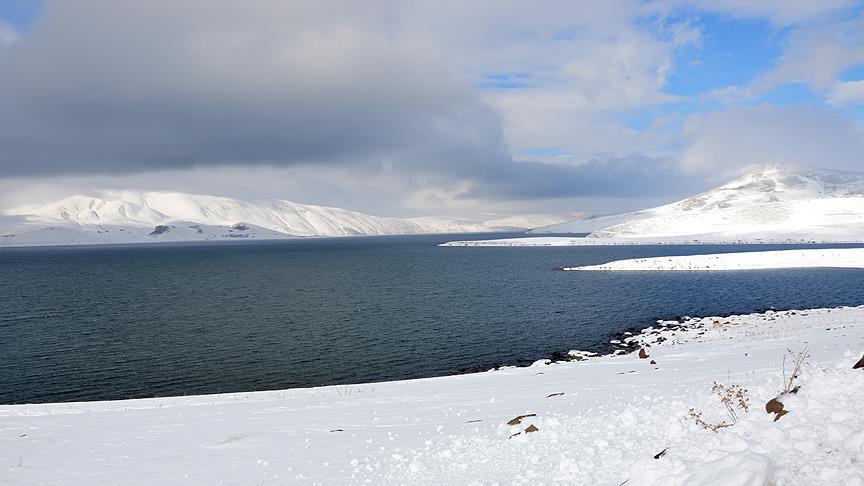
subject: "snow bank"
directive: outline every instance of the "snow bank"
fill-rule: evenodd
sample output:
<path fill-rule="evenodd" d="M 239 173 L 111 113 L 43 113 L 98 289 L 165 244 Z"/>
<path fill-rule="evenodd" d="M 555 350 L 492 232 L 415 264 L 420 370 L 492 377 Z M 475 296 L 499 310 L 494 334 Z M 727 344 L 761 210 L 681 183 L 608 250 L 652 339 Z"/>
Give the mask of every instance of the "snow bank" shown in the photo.
<path fill-rule="evenodd" d="M 338 484 L 440 484 L 759 485 L 864 485 L 864 416 L 859 412 L 864 395 L 864 369 L 851 369 L 864 350 L 864 307 L 686 319 L 662 322 L 620 342 L 621 349 L 644 348 L 646 357 L 633 353 L 601 357 L 579 354 L 581 360 L 430 379 L 282 391 L 105 402 L 0 407 L 0 483 L 7 485 Z M 698 412 L 707 424 L 732 421 L 711 388 L 714 382 L 746 388 L 750 411 L 737 410 L 737 423 L 714 432 L 696 424 L 689 411 Z M 775 422 L 763 405 L 783 390 L 793 362 L 788 350 L 810 352 L 802 373 L 795 380 L 798 392 L 783 398 L 787 414 Z"/>
<path fill-rule="evenodd" d="M 810 235 L 804 236 L 791 234 L 787 235 L 767 234 L 759 234 L 739 235 L 735 237 L 725 237 L 714 234 L 681 236 L 632 238 L 602 237 L 566 237 L 562 236 L 524 237 L 481 240 L 460 240 L 447 242 L 437 245 L 443 247 L 552 247 L 575 246 L 610 246 L 633 245 L 713 245 L 764 244 L 813 244 L 864 243 L 864 239 L 858 236 L 843 235 L 837 238 L 825 235 Z"/>
<path fill-rule="evenodd" d="M 786 250 L 731 253 L 643 258 L 613 261 L 605 264 L 562 268 L 566 271 L 711 271 L 798 268 L 864 268 L 864 248 L 844 248 L 842 249 L 820 249 Z"/>

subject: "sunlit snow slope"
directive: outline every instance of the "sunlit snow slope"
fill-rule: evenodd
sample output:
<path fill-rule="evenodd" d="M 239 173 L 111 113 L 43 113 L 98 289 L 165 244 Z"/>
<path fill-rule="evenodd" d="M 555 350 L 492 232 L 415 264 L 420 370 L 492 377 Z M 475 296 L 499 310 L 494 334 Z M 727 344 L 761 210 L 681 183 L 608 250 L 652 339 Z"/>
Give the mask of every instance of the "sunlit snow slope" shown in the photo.
<path fill-rule="evenodd" d="M 166 192 L 105 191 L 93 196 L 74 196 L 47 204 L 18 208 L 8 211 L 0 220 L 0 246 L 54 244 L 80 244 L 233 239 L 266 239 L 307 236 L 332 236 L 410 234 L 453 232 L 494 231 L 514 228 L 483 223 L 433 219 L 406 219 L 379 217 L 338 208 L 301 204 L 283 200 L 247 201 L 222 197 Z"/>
<path fill-rule="evenodd" d="M 754 240 L 766 239 L 771 240 L 860 240 L 864 234 L 864 173 L 820 170 L 796 171 L 779 166 L 768 166 L 719 187 L 672 204 L 630 213 L 571 222 L 537 228 L 532 233 L 541 234 L 590 232 L 592 237 L 609 238 L 654 238 L 699 237 L 705 240 L 727 240 L 731 239 Z"/>

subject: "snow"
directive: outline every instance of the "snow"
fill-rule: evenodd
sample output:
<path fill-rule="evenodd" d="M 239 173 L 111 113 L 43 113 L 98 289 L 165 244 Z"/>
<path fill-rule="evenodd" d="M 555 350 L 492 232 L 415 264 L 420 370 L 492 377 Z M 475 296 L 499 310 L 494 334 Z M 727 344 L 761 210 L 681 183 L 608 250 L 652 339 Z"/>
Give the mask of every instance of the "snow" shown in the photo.
<path fill-rule="evenodd" d="M 602 264 L 577 267 L 564 267 L 564 271 L 714 271 L 801 268 L 864 268 L 864 248 L 843 248 L 841 249 L 814 249 L 747 252 L 643 258 L 620 260 Z"/>
<path fill-rule="evenodd" d="M 546 246 L 620 244 L 837 242 L 861 242 L 864 234 L 864 173 L 820 170 L 798 171 L 775 165 L 758 170 L 717 188 L 671 204 L 635 212 L 562 223 L 533 229 L 532 234 L 590 233 L 588 238 L 580 239 L 574 238 L 509 240 L 505 242 L 488 241 L 481 243 L 452 242 L 451 246 Z"/>
<path fill-rule="evenodd" d="M 851 236 L 859 238 L 864 225 L 864 173 L 820 170 L 797 171 L 778 165 L 770 165 L 714 189 L 671 204 L 631 213 L 571 222 L 534 229 L 532 233 L 592 232 L 592 236 L 608 238 L 648 238 L 699 235 L 703 238 L 725 239 L 758 237 L 765 238 L 811 238 L 815 235 L 836 239 L 847 239 Z"/>
<path fill-rule="evenodd" d="M 864 306 L 662 321 L 640 333 L 623 339 L 619 346 L 648 351 L 644 360 L 636 352 L 598 357 L 580 353 L 581 361 L 551 363 L 544 359 L 529 367 L 429 379 L 293 390 L 105 402 L 0 406 L 0 482 L 5 485 L 294 484 L 433 484 L 766 485 L 864 485 L 864 416 L 859 411 L 864 395 L 864 369 L 851 369 L 864 350 Z M 689 410 L 699 412 L 708 424 L 731 420 L 711 388 L 714 382 L 745 387 L 750 411 L 737 410 L 738 422 L 714 432 L 696 424 Z M 810 354 L 794 383 L 797 393 L 780 395 L 791 373 L 795 353 L 805 350 Z M 780 396 L 788 413 L 777 421 L 763 410 L 767 400 Z M 506 423 L 524 414 L 519 424 Z"/>
<path fill-rule="evenodd" d="M 698 235 L 691 235 L 687 237 L 622 238 L 578 237 L 548 236 L 506 238 L 483 240 L 458 240 L 445 242 L 437 245 L 443 247 L 551 247 L 574 246 L 612 246 L 635 245 L 733 245 L 746 244 L 750 245 L 767 244 L 817 244 L 864 243 L 864 239 L 860 237 L 829 238 L 822 235 L 811 235 L 807 238 L 803 238 L 799 235 L 763 235 L 759 234 L 738 238 L 721 238 L 709 235 L 702 237 Z"/>
<path fill-rule="evenodd" d="M 548 223 L 559 220 L 539 215 L 518 218 L 498 218 L 486 222 L 429 218 L 404 219 L 379 217 L 338 208 L 301 204 L 283 200 L 246 201 L 222 197 L 166 192 L 103 191 L 91 196 L 79 195 L 48 203 L 9 209 L 0 219 L 0 246 L 118 243 L 135 243 L 159 241 L 223 240 L 240 238 L 255 239 L 274 239 L 305 236 L 341 236 L 440 233 L 445 232 L 482 232 L 526 229 L 529 221 Z M 167 229 L 153 233 L 159 226 Z"/>

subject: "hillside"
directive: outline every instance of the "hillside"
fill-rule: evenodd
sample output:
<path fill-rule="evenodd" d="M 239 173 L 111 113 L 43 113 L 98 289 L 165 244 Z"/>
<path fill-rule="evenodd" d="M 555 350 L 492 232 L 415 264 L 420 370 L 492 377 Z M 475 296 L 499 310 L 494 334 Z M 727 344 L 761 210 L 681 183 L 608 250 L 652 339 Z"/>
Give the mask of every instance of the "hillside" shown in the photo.
<path fill-rule="evenodd" d="M 591 237 L 604 238 L 653 238 L 700 237 L 707 240 L 749 239 L 792 240 L 797 239 L 858 240 L 864 232 L 864 173 L 820 170 L 796 171 L 780 166 L 768 166 L 719 187 L 671 204 L 630 213 L 570 222 L 537 228 L 530 232 L 534 234 L 548 234 L 589 232 Z"/>
<path fill-rule="evenodd" d="M 379 217 L 338 208 L 301 204 L 283 200 L 247 201 L 223 197 L 165 192 L 103 191 L 93 195 L 78 195 L 45 204 L 22 207 L 6 211 L 0 219 L 0 246 L 117 243 L 244 239 L 274 239 L 294 237 L 416 234 L 454 232 L 481 232 L 526 229 L 515 226 L 508 220 L 482 222 L 425 218 L 406 219 Z"/>

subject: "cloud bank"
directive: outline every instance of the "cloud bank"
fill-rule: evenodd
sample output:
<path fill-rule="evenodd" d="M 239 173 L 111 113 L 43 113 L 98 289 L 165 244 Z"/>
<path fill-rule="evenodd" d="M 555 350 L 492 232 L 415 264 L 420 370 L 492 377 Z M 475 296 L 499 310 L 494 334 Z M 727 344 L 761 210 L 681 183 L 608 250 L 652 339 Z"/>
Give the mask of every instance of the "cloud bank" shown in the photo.
<path fill-rule="evenodd" d="M 860 123 L 835 107 L 854 111 L 863 97 L 860 80 L 842 77 L 864 60 L 860 3 L 848 0 L 761 2 L 638 1 L 584 2 L 549 0 L 536 5 L 513 0 L 439 1 L 252 0 L 240 3 L 227 0 L 120 2 L 109 0 L 66 0 L 45 3 L 38 18 L 24 30 L 0 21 L 0 187 L 74 179 L 158 189 L 182 182 L 191 189 L 243 187 L 231 195 L 292 198 L 364 209 L 393 206 L 424 211 L 453 207 L 475 212 L 491 207 L 538 209 L 536 201 L 675 197 L 704 187 L 707 180 L 755 164 L 781 161 L 853 169 L 861 149 Z M 669 89 L 673 79 L 711 54 L 710 16 L 763 21 L 782 36 L 779 56 L 762 70 L 738 84 L 693 96 Z M 766 100 L 774 90 L 792 84 L 805 85 L 822 98 L 822 106 L 781 106 Z"/>

